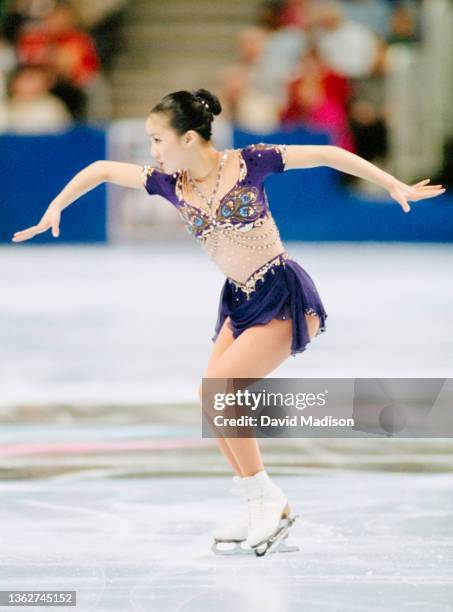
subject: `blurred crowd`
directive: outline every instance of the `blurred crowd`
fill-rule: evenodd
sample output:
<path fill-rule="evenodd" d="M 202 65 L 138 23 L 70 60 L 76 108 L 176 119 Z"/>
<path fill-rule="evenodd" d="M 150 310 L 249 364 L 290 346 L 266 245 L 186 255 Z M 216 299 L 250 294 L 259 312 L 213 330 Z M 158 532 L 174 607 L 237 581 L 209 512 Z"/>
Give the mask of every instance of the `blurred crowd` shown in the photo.
<path fill-rule="evenodd" d="M 221 75 L 218 91 L 227 116 L 242 128 L 254 132 L 269 132 L 285 126 L 302 126 L 329 133 L 332 142 L 369 160 L 378 160 L 386 157 L 388 113 L 385 103 L 384 81 L 388 65 L 388 51 L 390 46 L 396 44 L 412 45 L 420 43 L 420 0 L 270 0 L 262 4 L 256 24 L 239 33 L 237 41 L 237 59 Z"/>
<path fill-rule="evenodd" d="M 420 0 L 266 0 L 262 4 L 255 24 L 240 32 L 237 39 L 237 59 L 223 71 L 217 92 L 222 102 L 225 117 L 245 130 L 261 133 L 270 132 L 283 126 L 302 126 L 330 133 L 332 142 L 369 160 L 378 161 L 386 157 L 388 114 L 385 103 L 385 79 L 388 66 L 388 51 L 392 44 L 416 45 L 420 43 Z M 0 5 L 0 130 L 41 133 L 61 130 L 74 120 L 103 119 L 112 117 L 108 76 L 120 44 L 122 18 L 127 4 L 125 0 L 4 0 Z"/>
<path fill-rule="evenodd" d="M 110 89 L 106 77 L 111 67 L 120 30 L 124 0 L 3 0 L 0 10 L 0 130 L 22 133 L 44 133 L 62 130 L 76 120 L 99 119 L 109 115 Z"/>

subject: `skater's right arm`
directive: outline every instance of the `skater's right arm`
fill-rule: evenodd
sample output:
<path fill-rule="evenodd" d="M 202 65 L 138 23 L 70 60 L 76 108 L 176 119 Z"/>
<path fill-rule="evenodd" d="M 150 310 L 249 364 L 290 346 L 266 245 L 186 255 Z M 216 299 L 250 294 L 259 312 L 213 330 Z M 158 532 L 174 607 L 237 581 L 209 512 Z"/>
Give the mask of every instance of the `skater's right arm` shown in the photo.
<path fill-rule="evenodd" d="M 52 228 L 52 234 L 56 239 L 59 235 L 59 227 L 61 211 L 73 202 L 97 186 L 105 182 L 109 182 L 126 187 L 143 189 L 142 166 L 134 164 L 110 161 L 96 161 L 83 169 L 72 178 L 50 204 L 38 224 L 17 232 L 14 235 L 12 241 L 19 242 L 27 240 Z"/>

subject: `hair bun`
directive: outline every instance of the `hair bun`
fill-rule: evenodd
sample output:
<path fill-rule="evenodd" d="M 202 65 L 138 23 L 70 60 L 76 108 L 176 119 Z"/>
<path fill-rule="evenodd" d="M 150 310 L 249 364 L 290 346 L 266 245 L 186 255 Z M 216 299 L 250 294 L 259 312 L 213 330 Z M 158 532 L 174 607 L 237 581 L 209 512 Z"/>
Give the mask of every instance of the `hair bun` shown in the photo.
<path fill-rule="evenodd" d="M 217 96 L 205 89 L 198 89 L 192 94 L 197 98 L 207 103 L 209 107 L 209 111 L 215 116 L 220 114 L 222 109 L 220 102 Z"/>

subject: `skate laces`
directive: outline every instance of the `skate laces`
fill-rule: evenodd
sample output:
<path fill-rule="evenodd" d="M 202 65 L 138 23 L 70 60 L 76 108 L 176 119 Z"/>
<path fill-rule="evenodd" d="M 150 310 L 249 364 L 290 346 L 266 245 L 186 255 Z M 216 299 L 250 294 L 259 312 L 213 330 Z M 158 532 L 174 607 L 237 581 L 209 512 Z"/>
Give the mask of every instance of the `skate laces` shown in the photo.
<path fill-rule="evenodd" d="M 279 501 L 275 498 L 275 494 L 278 492 L 283 494 L 281 490 L 277 486 L 269 488 L 265 488 L 264 490 L 254 492 L 248 495 L 249 526 L 252 526 L 258 522 L 259 523 L 263 516 L 268 516 L 268 512 L 271 508 L 275 508 L 279 505 Z M 284 503 L 287 503 L 286 499 Z"/>
<path fill-rule="evenodd" d="M 264 495 L 259 495 L 258 497 L 250 498 L 248 500 L 248 508 L 249 524 L 252 528 L 255 524 L 260 522 L 264 515 L 265 506 L 264 501 Z"/>

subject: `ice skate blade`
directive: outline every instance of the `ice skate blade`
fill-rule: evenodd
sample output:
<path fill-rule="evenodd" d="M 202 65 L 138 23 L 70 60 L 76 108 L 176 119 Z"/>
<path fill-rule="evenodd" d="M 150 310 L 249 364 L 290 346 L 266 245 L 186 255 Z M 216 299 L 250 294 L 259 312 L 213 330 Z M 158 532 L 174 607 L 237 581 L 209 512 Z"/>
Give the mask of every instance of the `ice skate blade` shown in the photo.
<path fill-rule="evenodd" d="M 294 515 L 296 516 L 286 518 L 282 520 L 278 529 L 270 538 L 252 547 L 252 549 L 257 557 L 261 557 L 274 552 L 296 552 L 300 550 L 297 546 L 288 547 L 284 541 L 287 538 L 289 530 L 299 515 Z"/>
<path fill-rule="evenodd" d="M 215 541 L 212 545 L 211 550 L 217 555 L 225 556 L 238 555 L 249 554 L 253 551 L 249 548 L 244 547 L 245 543 L 245 539 L 244 541 L 233 541 L 227 542 Z"/>
<path fill-rule="evenodd" d="M 256 554 L 256 551 L 246 545 L 245 541 L 241 542 L 214 542 L 211 549 L 216 555 L 223 556 L 250 555 L 261 556 Z M 298 546 L 288 546 L 284 540 L 287 536 L 287 533 L 273 549 L 266 554 L 289 552 L 296 552 L 300 550 Z"/>
<path fill-rule="evenodd" d="M 255 549 L 251 548 L 247 544 L 245 540 L 240 541 L 240 540 L 225 542 L 215 540 L 211 548 L 214 554 L 227 556 L 230 555 L 255 555 L 259 557 L 262 555 L 257 555 Z M 286 527 L 286 518 L 285 521 L 283 532 L 277 532 L 280 537 L 271 550 L 267 550 L 266 554 L 285 552 L 296 552 L 301 549 L 297 546 L 289 546 L 285 541 L 288 536 L 288 530 Z"/>

